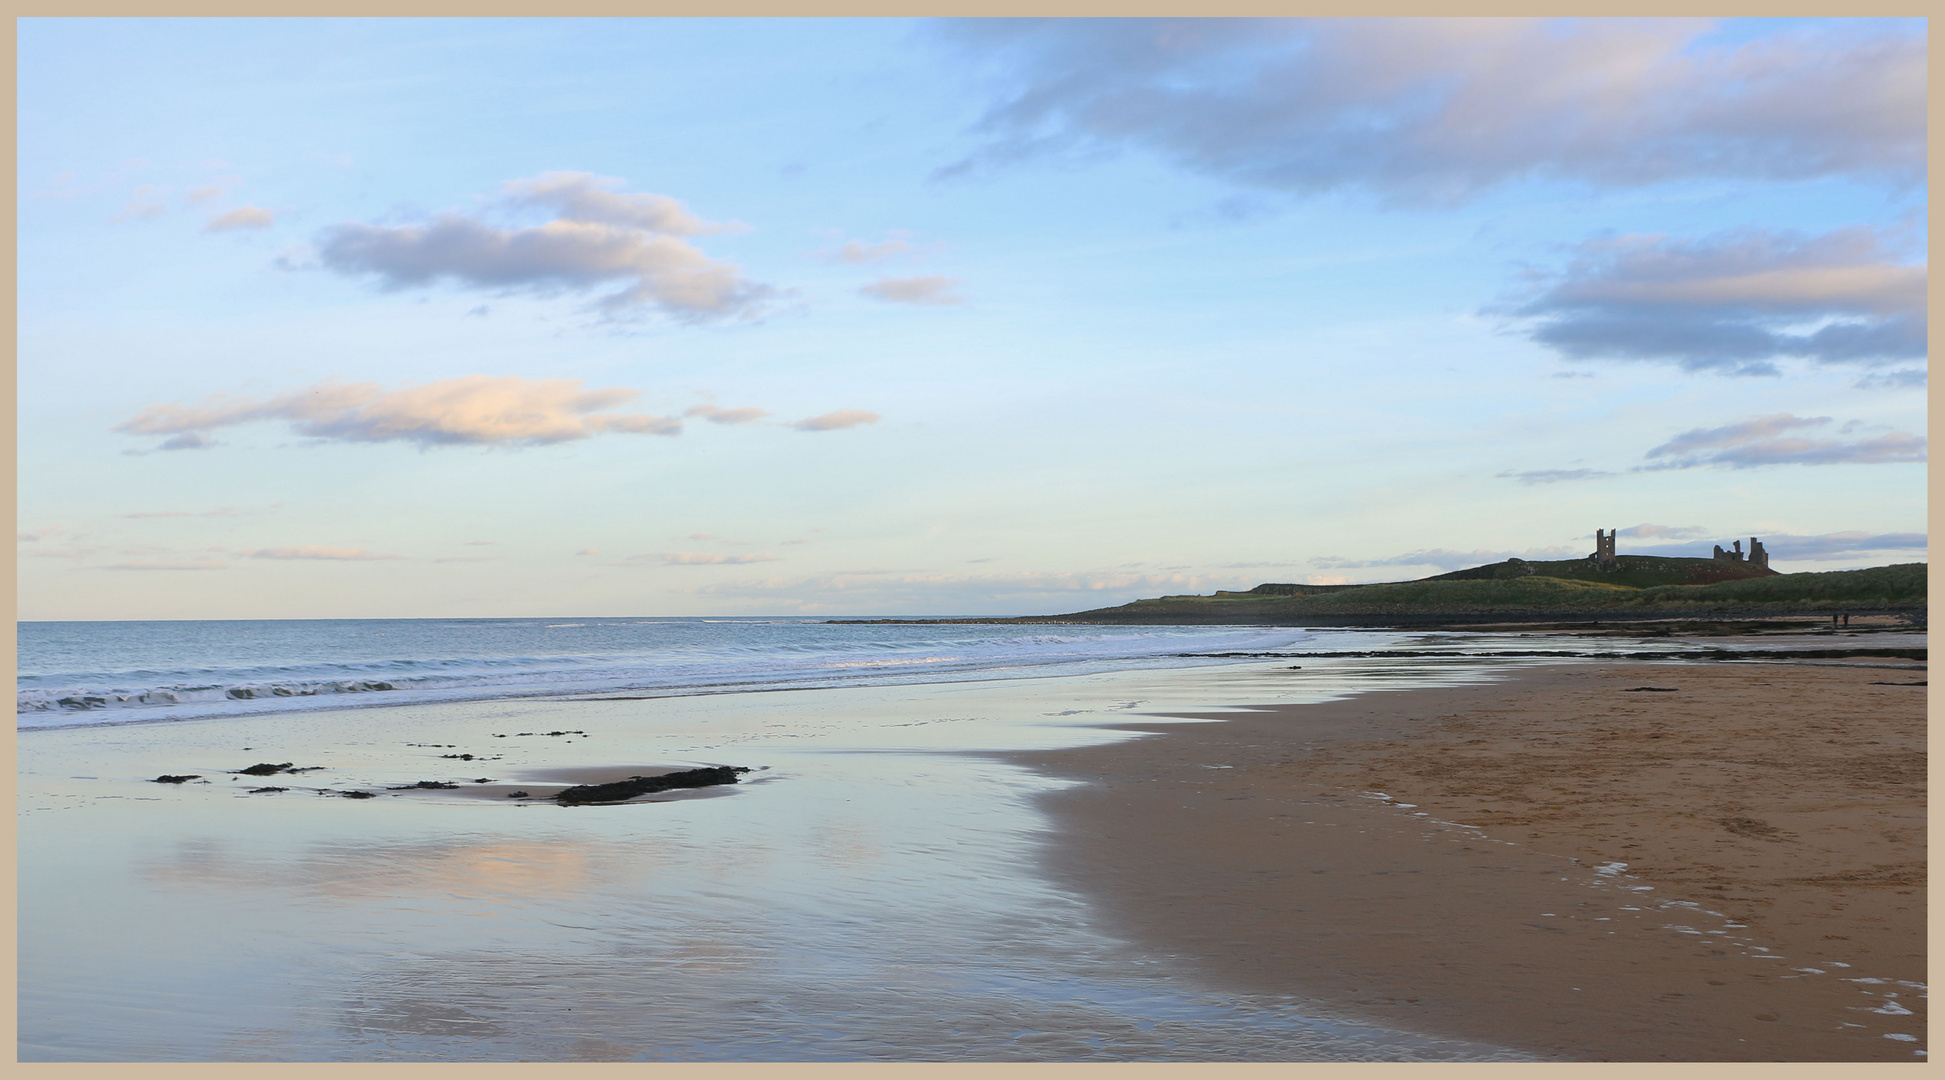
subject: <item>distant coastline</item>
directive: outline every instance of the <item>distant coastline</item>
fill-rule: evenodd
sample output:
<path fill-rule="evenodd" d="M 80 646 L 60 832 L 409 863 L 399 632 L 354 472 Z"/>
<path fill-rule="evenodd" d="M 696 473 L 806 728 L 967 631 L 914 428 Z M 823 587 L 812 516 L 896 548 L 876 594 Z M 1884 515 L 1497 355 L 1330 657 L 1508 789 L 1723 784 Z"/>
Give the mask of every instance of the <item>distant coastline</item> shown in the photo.
<path fill-rule="evenodd" d="M 1891 616 L 1901 623 L 1924 625 L 1927 611 L 1926 563 L 1910 563 L 1848 571 L 1783 574 L 1743 564 L 1711 559 L 1620 556 L 1603 565 L 1594 559 L 1535 562 L 1514 559 L 1414 581 L 1348 585 L 1263 584 L 1244 592 L 1166 596 L 1068 614 L 985 618 L 842 620 L 832 622 L 897 622 L 979 624 L 1106 624 L 1193 625 L 1268 624 L 1344 627 L 1584 624 L 1608 622 L 1762 620 L 1781 618 Z"/>

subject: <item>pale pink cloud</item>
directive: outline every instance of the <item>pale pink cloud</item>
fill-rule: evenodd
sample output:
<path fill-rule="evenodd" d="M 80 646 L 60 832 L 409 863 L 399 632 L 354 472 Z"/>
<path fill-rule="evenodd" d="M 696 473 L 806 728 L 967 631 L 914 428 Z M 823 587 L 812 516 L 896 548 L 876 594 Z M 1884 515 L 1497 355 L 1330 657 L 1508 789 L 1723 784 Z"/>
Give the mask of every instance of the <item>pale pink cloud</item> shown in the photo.
<path fill-rule="evenodd" d="M 389 560 L 403 558 L 397 554 L 374 552 L 364 548 L 315 545 L 297 545 L 244 551 L 239 553 L 248 557 L 260 559 L 291 560 L 359 561 Z"/>
<path fill-rule="evenodd" d="M 581 380 L 472 375 L 389 391 L 373 383 L 322 382 L 304 390 L 262 400 L 216 395 L 198 405 L 154 404 L 113 429 L 128 434 L 203 438 L 208 429 L 266 420 L 282 420 L 307 437 L 353 442 L 409 441 L 424 444 L 546 444 L 580 439 L 608 431 L 669 436 L 681 434 L 679 418 L 605 412 L 639 396 L 639 391 L 625 388 L 584 389 Z"/>
<path fill-rule="evenodd" d="M 274 224 L 275 214 L 270 210 L 254 206 L 246 206 L 219 214 L 209 219 L 205 226 L 206 232 L 216 232 L 264 229 Z"/>
<path fill-rule="evenodd" d="M 557 216 L 539 225 L 506 227 L 457 212 L 442 213 L 427 224 L 394 226 L 351 222 L 331 227 L 318 237 L 316 256 L 324 268 L 343 274 L 375 277 L 386 289 L 404 289 L 448 281 L 467 287 L 544 295 L 562 291 L 584 292 L 616 282 L 624 287 L 596 298 L 596 307 L 613 315 L 648 305 L 687 321 L 751 315 L 775 290 L 744 278 L 736 266 L 710 258 L 684 238 L 737 227 L 700 220 L 668 196 L 614 190 L 619 181 L 578 173 L 550 173 L 505 184 L 501 209 L 544 208 Z"/>
<path fill-rule="evenodd" d="M 668 565 L 738 565 L 774 561 L 778 561 L 778 557 L 771 554 L 748 554 L 738 555 L 718 553 L 676 552 L 663 552 L 650 556 Z"/>
<path fill-rule="evenodd" d="M 960 283 L 955 279 L 942 276 L 923 276 L 906 278 L 885 278 L 859 289 L 862 294 L 887 302 L 925 306 L 949 306 L 964 303 L 963 298 L 953 294 L 952 289 Z"/>
<path fill-rule="evenodd" d="M 766 410 L 755 407 L 723 408 L 710 404 L 700 404 L 688 408 L 684 415 L 688 417 L 700 417 L 712 423 L 726 425 L 735 425 L 756 422 L 772 414 Z"/>
<path fill-rule="evenodd" d="M 855 409 L 842 409 L 796 422 L 789 426 L 798 430 L 816 432 L 847 429 L 858 426 L 876 423 L 881 419 L 880 415 L 867 410 Z"/>

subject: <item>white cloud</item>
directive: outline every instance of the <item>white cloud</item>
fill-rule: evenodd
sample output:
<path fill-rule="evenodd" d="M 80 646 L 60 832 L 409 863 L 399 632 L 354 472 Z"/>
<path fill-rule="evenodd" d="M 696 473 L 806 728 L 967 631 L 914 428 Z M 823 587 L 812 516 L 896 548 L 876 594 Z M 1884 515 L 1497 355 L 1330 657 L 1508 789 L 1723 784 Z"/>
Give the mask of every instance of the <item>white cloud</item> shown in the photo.
<path fill-rule="evenodd" d="M 555 211 L 556 218 L 538 225 L 501 227 L 480 218 L 448 212 L 423 225 L 390 226 L 351 222 L 328 228 L 317 238 L 317 259 L 323 267 L 342 274 L 375 277 L 388 289 L 403 289 L 450 281 L 466 287 L 546 295 L 561 291 L 585 292 L 615 282 L 625 286 L 597 297 L 596 307 L 612 315 L 649 305 L 682 319 L 699 320 L 751 314 L 773 289 L 744 279 L 734 264 L 713 260 L 682 238 L 731 228 L 697 219 L 671 197 L 609 190 L 618 182 L 577 173 L 549 173 L 533 179 L 509 182 L 502 209 L 538 207 Z"/>
<path fill-rule="evenodd" d="M 681 420 L 670 417 L 605 412 L 639 396 L 639 391 L 625 388 L 582 390 L 582 380 L 472 375 L 385 392 L 376 384 L 323 382 L 301 391 L 261 400 L 215 396 L 198 405 L 162 404 L 150 406 L 112 430 L 139 435 L 170 435 L 201 440 L 209 429 L 265 420 L 285 420 L 300 434 L 315 438 L 356 442 L 409 441 L 424 444 L 548 444 L 584 438 L 604 432 L 680 435 Z"/>
<path fill-rule="evenodd" d="M 832 412 L 798 421 L 790 425 L 797 430 L 814 432 L 839 430 L 876 423 L 881 419 L 880 415 L 867 410 L 855 409 L 841 409 Z"/>
<path fill-rule="evenodd" d="M 1478 549 L 1470 551 L 1446 549 L 1423 549 L 1384 558 L 1354 557 L 1320 557 L 1309 560 L 1312 565 L 1330 569 L 1382 567 L 1389 566 L 1412 567 L 1429 566 L 1449 571 L 1503 561 L 1513 557 L 1534 561 L 1546 561 L 1579 558 L 1588 554 L 1584 548 L 1555 547 L 1531 548 L 1519 551 Z"/>
<path fill-rule="evenodd" d="M 1843 560 L 1863 555 L 1890 552 L 1915 552 L 1921 555 L 1928 550 L 1928 538 L 1926 533 L 1871 534 L 1861 530 L 1812 535 L 1802 535 L 1782 533 L 1758 534 L 1772 560 L 1804 561 Z M 1643 554 L 1667 557 L 1709 558 L 1715 545 L 1730 546 L 1728 539 L 1679 544 L 1633 545 L 1621 554 Z"/>
<path fill-rule="evenodd" d="M 166 206 L 162 200 L 166 197 L 166 190 L 150 185 L 142 185 L 137 190 L 134 196 L 124 207 L 114 220 L 118 221 L 135 220 L 151 220 L 160 216 L 166 211 Z"/>
<path fill-rule="evenodd" d="M 812 575 L 718 582 L 693 589 L 696 595 L 750 600 L 758 610 L 794 609 L 806 612 L 866 614 L 916 610 L 927 614 L 966 614 L 982 611 L 1018 614 L 1028 610 L 1070 611 L 1121 604 L 1139 598 L 1164 594 L 1205 593 L 1218 588 L 1245 588 L 1256 582 L 1227 576 L 1124 570 L 974 574 L 866 569 L 839 571 Z"/>
<path fill-rule="evenodd" d="M 107 565 L 103 569 L 123 571 L 190 571 L 227 569 L 230 564 L 211 561 L 185 562 L 157 562 L 139 561 L 137 562 L 126 562 Z"/>
<path fill-rule="evenodd" d="M 260 207 L 246 206 L 213 216 L 205 225 L 205 232 L 217 232 L 260 229 L 269 227 L 274 224 L 275 216 L 272 211 Z"/>
<path fill-rule="evenodd" d="M 238 553 L 250 558 L 284 560 L 366 561 L 400 559 L 401 555 L 374 552 L 364 548 L 314 545 L 297 545 L 244 551 Z"/>
<path fill-rule="evenodd" d="M 242 510 L 232 507 L 221 507 L 204 511 L 172 510 L 129 512 L 116 516 L 129 519 L 174 518 L 183 517 L 235 517 L 245 514 L 267 512 L 263 510 Z M 277 504 L 267 509 L 272 510 L 279 508 L 282 504 Z"/>
<path fill-rule="evenodd" d="M 885 302 L 925 306 L 948 306 L 964 303 L 963 299 L 950 291 L 958 284 L 956 279 L 940 276 L 924 276 L 908 278 L 885 278 L 860 288 L 860 293 Z"/>
<path fill-rule="evenodd" d="M 1514 472 L 1503 472 L 1495 475 L 1499 478 L 1511 478 L 1528 485 L 1557 483 L 1610 477 L 1618 474 L 1608 471 L 1585 468 L 1567 470 L 1555 469 Z"/>
<path fill-rule="evenodd" d="M 664 565 L 737 565 L 775 561 L 779 561 L 778 557 L 768 553 L 739 555 L 716 553 L 677 552 L 655 553 L 647 558 L 659 559 Z"/>
<path fill-rule="evenodd" d="M 1859 380 L 1855 385 L 1856 389 L 1871 390 L 1922 390 L 1927 384 L 1927 371 L 1922 368 L 1909 368 L 1886 372 L 1872 373 Z"/>
<path fill-rule="evenodd" d="M 1742 423 L 1684 432 L 1647 452 L 1646 457 L 1658 463 L 1638 468 L 1648 471 L 1718 465 L 1741 468 L 1783 464 L 1866 464 L 1921 463 L 1926 460 L 1926 438 L 1896 431 L 1870 439 L 1851 441 L 1809 438 L 1797 433 L 1804 429 L 1819 428 L 1831 423 L 1831 417 L 1798 417 L 1785 413 L 1756 417 Z"/>
<path fill-rule="evenodd" d="M 746 407 L 725 409 L 709 404 L 700 404 L 687 409 L 684 415 L 690 417 L 699 417 L 716 424 L 733 425 L 755 422 L 771 415 L 767 410 L 754 407 Z"/>
<path fill-rule="evenodd" d="M 1816 236 L 1746 229 L 1693 240 L 1654 235 L 1626 235 L 1600 238 L 1579 245 L 1565 271 L 1538 277 L 1544 292 L 1520 305 L 1496 309 L 1531 320 L 1531 338 L 1571 359 L 1661 360 L 1687 369 L 1774 375 L 1773 358 L 1802 357 L 1821 363 L 1879 364 L 1920 359 L 1927 355 L 1926 265 L 1900 261 L 1892 252 L 1891 236 L 1871 228 L 1846 228 Z M 1922 369 L 1898 374 L 1900 383 L 1923 379 Z"/>
<path fill-rule="evenodd" d="M 1709 535 L 1709 530 L 1701 526 L 1685 526 L 1679 527 L 1645 523 L 1634 526 L 1615 530 L 1617 537 L 1646 538 L 1665 537 L 1671 539 L 1689 538 Z"/>
<path fill-rule="evenodd" d="M 624 227 L 673 236 L 691 236 L 745 229 L 740 224 L 708 222 L 692 214 L 678 199 L 658 194 L 616 191 L 625 182 L 618 178 L 600 177 L 584 172 L 554 171 L 529 179 L 510 181 L 503 185 L 509 203 L 515 206 L 540 207 L 554 210 L 560 219 Z"/>
<path fill-rule="evenodd" d="M 910 240 L 910 233 L 902 231 L 893 231 L 885 241 L 872 243 L 856 240 L 849 240 L 829 251 L 819 253 L 820 257 L 849 264 L 864 264 L 912 254 L 917 250 Z"/>
<path fill-rule="evenodd" d="M 1924 28 L 1907 22 L 1821 24 L 1723 44 L 1706 39 L 1714 23 L 1694 20 L 1412 19 L 1013 20 L 969 19 L 944 24 L 948 38 L 1010 74 L 1014 90 L 988 111 L 975 130 L 987 138 L 985 149 L 941 175 L 1055 153 L 1083 153 L 1124 144 L 1147 148 L 1183 167 L 1254 187 L 1304 193 L 1359 186 L 1400 202 L 1435 203 L 1469 198 L 1499 184 L 1531 178 L 1627 186 L 1687 178 L 1742 177 L 1783 180 L 1845 175 L 1916 186 L 1924 178 L 1927 58 Z"/>

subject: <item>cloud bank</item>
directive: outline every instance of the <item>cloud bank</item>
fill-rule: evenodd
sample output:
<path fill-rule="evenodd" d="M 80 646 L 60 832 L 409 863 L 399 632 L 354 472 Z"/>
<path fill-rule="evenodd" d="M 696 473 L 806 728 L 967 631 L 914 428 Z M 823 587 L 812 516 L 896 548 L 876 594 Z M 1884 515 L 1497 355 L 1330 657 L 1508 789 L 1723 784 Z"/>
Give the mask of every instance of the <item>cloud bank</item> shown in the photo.
<path fill-rule="evenodd" d="M 948 306 L 964 303 L 963 299 L 950 291 L 959 283 L 956 279 L 942 276 L 925 276 L 906 278 L 885 278 L 860 288 L 858 292 L 875 299 L 888 302 L 922 306 Z"/>
<path fill-rule="evenodd" d="M 1033 609 L 1062 610 L 1110 605 L 1167 593 L 1192 593 L 1254 585 L 1232 576 L 1114 570 L 969 574 L 878 569 L 859 569 L 800 576 L 726 581 L 695 587 L 694 595 L 750 602 L 752 610 L 773 611 L 789 606 L 806 613 L 908 612 L 969 614 L 984 611 L 1014 614 Z"/>
<path fill-rule="evenodd" d="M 374 383 L 322 382 L 300 391 L 260 400 L 217 395 L 198 405 L 154 404 L 112 430 L 139 435 L 199 436 L 211 429 L 267 420 L 285 420 L 300 436 L 346 442 L 406 441 L 422 444 L 548 444 L 586 438 L 605 431 L 676 436 L 683 429 L 679 418 L 606 412 L 639 396 L 639 391 L 620 387 L 585 391 L 581 380 L 472 375 L 387 392 Z"/>
<path fill-rule="evenodd" d="M 1520 305 L 1499 309 L 1529 320 L 1530 337 L 1570 359 L 1661 361 L 1687 369 L 1743 374 L 1776 374 L 1774 358 L 1795 357 L 1825 364 L 1877 365 L 1922 359 L 1927 355 L 1926 266 L 1896 259 L 1884 233 L 1870 228 L 1849 228 L 1817 236 L 1749 229 L 1692 240 L 1646 234 L 1598 238 L 1579 245 L 1566 269 L 1543 279 L 1539 295 Z M 1923 371 L 1915 368 L 1884 379 L 1885 387 L 1923 385 Z"/>
<path fill-rule="evenodd" d="M 1551 561 L 1584 557 L 1592 547 L 1591 537 L 1585 548 L 1554 547 L 1516 551 L 1479 549 L 1470 551 L 1446 549 L 1423 549 L 1385 558 L 1318 557 L 1310 560 L 1311 565 L 1330 569 L 1396 566 L 1434 566 L 1444 572 L 1502 561 L 1515 557 L 1531 560 Z"/>
<path fill-rule="evenodd" d="M 867 242 L 853 239 L 845 242 L 830 251 L 819 253 L 819 257 L 848 264 L 864 264 L 912 254 L 917 250 L 910 240 L 910 233 L 902 231 L 893 231 L 887 240 L 876 242 Z"/>
<path fill-rule="evenodd" d="M 816 432 L 846 429 L 878 422 L 882 418 L 877 414 L 868 410 L 854 409 L 842 409 L 799 421 L 790 425 L 793 429 L 810 432 Z"/>
<path fill-rule="evenodd" d="M 1454 203 L 1513 180 L 1558 179 L 1612 187 L 1718 177 L 1793 180 L 1837 176 L 1917 185 L 1925 173 L 1927 53 L 1923 29 L 1907 23 L 1821 24 L 1728 44 L 1705 40 L 1714 23 L 1690 20 L 1384 19 L 1056 20 L 976 19 L 945 23 L 948 42 L 999 67 L 1011 90 L 975 126 L 987 143 L 976 155 L 940 171 L 949 176 L 1026 158 L 1133 146 L 1152 151 L 1181 167 L 1256 188 L 1305 193 L 1357 187 L 1399 203 Z"/>
<path fill-rule="evenodd" d="M 1615 530 L 1617 536 L 1637 539 L 1663 537 L 1675 539 L 1700 537 L 1710 535 L 1709 530 L 1701 526 L 1672 526 L 1644 523 L 1629 527 Z"/>
<path fill-rule="evenodd" d="M 501 225 L 479 217 L 449 211 L 424 224 L 396 226 L 349 222 L 326 229 L 315 242 L 319 263 L 339 274 L 374 278 L 386 289 L 396 290 L 449 282 L 465 287 L 537 295 L 590 291 L 619 282 L 624 287 L 597 296 L 595 307 L 612 316 L 651 306 L 682 320 L 699 321 L 753 314 L 774 289 L 745 279 L 735 265 L 710 258 L 684 238 L 736 228 L 701 220 L 668 196 L 617 190 L 621 181 L 583 173 L 551 172 L 535 178 L 508 182 L 491 209 L 507 215 L 538 209 L 555 215 L 539 225 Z"/>
<path fill-rule="evenodd" d="M 364 561 L 399 559 L 403 557 L 396 554 L 374 552 L 364 548 L 311 545 L 299 545 L 242 551 L 238 553 L 249 558 L 283 560 Z"/>
<path fill-rule="evenodd" d="M 1720 427 L 1687 431 L 1648 451 L 1646 457 L 1656 463 L 1639 468 L 1648 471 L 1692 468 L 1711 465 L 1744 468 L 1784 464 L 1807 465 L 1921 463 L 1926 461 L 1926 438 L 1896 431 L 1864 440 L 1819 439 L 1800 434 L 1803 430 L 1821 428 L 1833 422 L 1830 417 L 1798 417 L 1782 412 Z"/>
<path fill-rule="evenodd" d="M 1779 534 L 1756 531 L 1773 560 L 1806 561 L 1835 561 L 1892 552 L 1916 553 L 1921 556 L 1929 547 L 1926 533 L 1871 534 L 1859 530 L 1813 535 Z M 1629 545 L 1619 553 L 1679 557 L 1707 558 L 1716 544 L 1726 544 L 1739 537 L 1731 536 L 1683 544 Z"/>
<path fill-rule="evenodd" d="M 737 554 L 678 552 L 657 553 L 650 558 L 658 559 L 665 565 L 739 565 L 774 561 L 778 561 L 778 557 L 771 554 Z"/>
<path fill-rule="evenodd" d="M 1558 469 L 1534 470 L 1515 472 L 1503 472 L 1495 475 L 1499 478 L 1511 478 L 1528 485 L 1557 483 L 1610 477 L 1618 474 L 1609 471 L 1586 468 L 1568 470 Z"/>
<path fill-rule="evenodd" d="M 205 225 L 205 232 L 216 232 L 264 229 L 274 224 L 275 216 L 271 210 L 253 206 L 246 206 L 213 216 Z"/>
<path fill-rule="evenodd" d="M 1888 552 L 1923 552 L 1928 548 L 1926 533 L 1871 534 L 1859 531 L 1811 535 L 1757 532 L 1773 559 L 1806 561 L 1838 560 Z M 1326 557 L 1311 560 L 1312 565 L 1328 568 L 1412 567 L 1429 566 L 1445 572 L 1507 560 L 1512 556 L 1540 562 L 1584 558 L 1594 547 L 1590 536 L 1584 546 L 1531 549 L 1524 551 L 1427 549 L 1384 558 L 1354 559 Z M 1735 536 L 1713 534 L 1698 526 L 1677 527 L 1643 524 L 1617 531 L 1632 542 L 1625 544 L 1619 553 L 1668 557 L 1708 558 L 1715 544 L 1728 544 Z M 1661 542 L 1639 543 L 1643 539 Z"/>
<path fill-rule="evenodd" d="M 731 408 L 727 409 L 709 404 L 700 404 L 687 409 L 684 415 L 688 417 L 699 417 L 716 424 L 737 425 L 759 421 L 771 414 L 766 410 L 754 407 Z"/>

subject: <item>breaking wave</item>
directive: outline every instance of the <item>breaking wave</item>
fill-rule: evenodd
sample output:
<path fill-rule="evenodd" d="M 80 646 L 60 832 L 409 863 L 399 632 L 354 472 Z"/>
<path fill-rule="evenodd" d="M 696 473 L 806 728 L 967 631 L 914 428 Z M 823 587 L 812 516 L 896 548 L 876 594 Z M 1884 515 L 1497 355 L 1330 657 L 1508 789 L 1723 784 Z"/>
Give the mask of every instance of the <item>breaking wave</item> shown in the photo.
<path fill-rule="evenodd" d="M 1315 631 L 1261 627 L 1017 627 L 971 624 L 830 624 L 819 619 L 706 619 L 460 620 L 357 620 L 19 624 L 18 727 L 28 728 L 445 701 L 622 694 L 648 696 L 921 681 L 956 681 L 1231 662 L 1208 654 L 1292 648 L 1312 639 Z"/>

